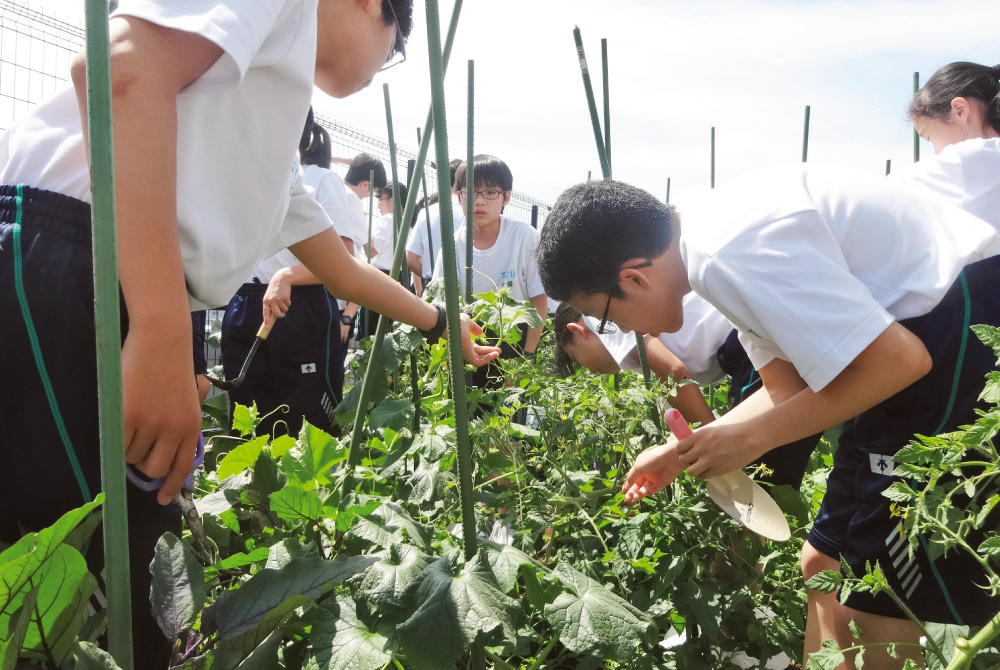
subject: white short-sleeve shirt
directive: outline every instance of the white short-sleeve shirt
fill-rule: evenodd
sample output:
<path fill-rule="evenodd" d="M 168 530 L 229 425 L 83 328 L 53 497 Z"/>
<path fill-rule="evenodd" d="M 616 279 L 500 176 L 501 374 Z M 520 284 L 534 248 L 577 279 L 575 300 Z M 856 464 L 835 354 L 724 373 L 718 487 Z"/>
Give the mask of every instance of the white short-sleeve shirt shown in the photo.
<path fill-rule="evenodd" d="M 676 333 L 660 333 L 656 338 L 687 367 L 693 379 L 703 386 L 724 379 L 725 374 L 719 364 L 717 353 L 733 329 L 733 325 L 716 309 L 703 298 L 692 291 L 684 297 L 683 304 L 684 323 Z M 621 368 L 634 371 L 641 369 L 633 353 L 636 349 L 636 340 L 633 331 L 618 330 L 598 336 Z M 588 326 L 595 333 L 600 320 L 584 317 Z"/>
<path fill-rule="evenodd" d="M 422 264 L 422 276 L 431 277 L 441 250 L 441 224 L 439 203 L 435 203 L 418 213 L 416 222 L 409 232 L 406 250 L 420 256 Z M 453 193 L 452 198 L 452 207 L 453 223 L 455 231 L 465 227 L 465 216 L 457 197 Z M 430 236 L 428 236 L 428 220 L 430 228 Z M 459 264 L 465 263 L 463 259 L 459 259 Z M 432 248 L 428 251 L 429 241 Z"/>
<path fill-rule="evenodd" d="M 372 259 L 372 264 L 379 269 L 389 271 L 392 267 L 394 251 L 393 243 L 394 229 L 394 215 L 391 213 L 380 216 L 374 227 L 372 237 L 372 244 L 377 253 Z"/>
<path fill-rule="evenodd" d="M 1000 253 L 1000 237 L 991 226 L 955 206 L 883 178 L 839 167 L 812 164 L 783 167 L 753 173 L 716 190 L 706 199 L 682 209 L 680 251 L 692 288 L 720 310 L 735 326 L 753 365 L 759 370 L 776 357 L 790 361 L 813 391 L 821 390 L 894 321 L 922 315 L 934 308 L 966 265 Z"/>
<path fill-rule="evenodd" d="M 941 197 L 987 222 L 1000 232 L 1000 138 L 975 138 L 947 146 L 939 154 L 925 158 L 912 165 L 890 174 L 890 178 Z"/>
<path fill-rule="evenodd" d="M 330 221 L 301 182 L 297 161 L 297 146 L 312 96 L 316 54 L 317 0 L 256 0 L 250 3 L 233 0 L 121 0 L 116 16 L 134 16 L 165 27 L 201 35 L 222 47 L 223 55 L 201 77 L 177 96 L 177 212 L 181 253 L 192 310 L 224 305 L 261 260 L 330 226 Z M 89 201 L 90 183 L 75 93 L 68 88 L 38 106 L 0 140 L 0 182 L 22 183 Z"/>
<path fill-rule="evenodd" d="M 534 255 L 539 239 L 538 232 L 526 223 L 501 216 L 499 236 L 489 249 L 473 249 L 473 294 L 495 291 L 506 286 L 515 300 L 524 301 L 545 294 Z M 466 232 L 464 227 L 456 228 L 455 239 L 456 256 L 458 260 L 459 275 L 458 279 L 461 290 L 465 291 Z M 443 258 L 439 257 L 435 266 L 434 278 L 444 276 Z"/>

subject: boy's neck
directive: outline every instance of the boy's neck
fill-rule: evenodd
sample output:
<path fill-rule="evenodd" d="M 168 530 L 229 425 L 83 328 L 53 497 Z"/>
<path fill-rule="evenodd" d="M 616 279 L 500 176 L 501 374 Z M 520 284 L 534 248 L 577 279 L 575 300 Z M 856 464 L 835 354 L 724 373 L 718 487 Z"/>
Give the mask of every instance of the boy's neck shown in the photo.
<path fill-rule="evenodd" d="M 499 236 L 500 230 L 501 216 L 494 220 L 494 221 L 480 225 L 476 223 L 473 227 L 473 244 L 474 248 L 482 250 L 491 248 L 496 242 Z"/>

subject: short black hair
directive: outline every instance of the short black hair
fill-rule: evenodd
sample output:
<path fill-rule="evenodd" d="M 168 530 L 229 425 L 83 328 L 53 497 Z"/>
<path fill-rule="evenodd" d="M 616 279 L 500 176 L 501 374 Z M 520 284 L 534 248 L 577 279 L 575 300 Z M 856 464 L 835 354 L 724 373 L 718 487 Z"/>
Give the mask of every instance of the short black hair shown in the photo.
<path fill-rule="evenodd" d="M 413 27 L 413 0 L 382 0 L 382 18 L 384 23 L 389 26 L 394 25 L 393 18 L 394 14 L 404 41 L 409 37 Z"/>
<path fill-rule="evenodd" d="M 969 62 L 953 62 L 942 67 L 931 76 L 923 87 L 915 94 L 907 113 L 911 121 L 923 117 L 931 119 L 946 120 L 950 117 L 952 99 L 962 97 L 976 101 L 981 105 L 984 122 L 1000 133 L 1000 65 L 987 66 Z"/>
<path fill-rule="evenodd" d="M 325 128 L 315 122 L 312 107 L 310 107 L 299 145 L 300 161 L 302 165 L 316 165 L 323 168 L 330 169 L 332 149 L 329 135 Z"/>
<path fill-rule="evenodd" d="M 396 199 L 398 198 L 401 201 L 405 201 L 408 194 L 407 186 L 401 183 L 396 183 L 389 180 L 384 186 L 379 189 L 380 193 L 384 194 L 388 194 L 391 198 Z"/>
<path fill-rule="evenodd" d="M 579 363 L 568 353 L 567 348 L 573 342 L 575 334 L 567 327 L 572 323 L 578 323 L 584 316 L 567 302 L 562 302 L 553 318 L 553 326 L 555 349 L 553 364 L 556 374 L 561 377 L 567 377 L 571 375 L 579 368 Z"/>
<path fill-rule="evenodd" d="M 452 159 L 449 164 L 450 178 L 451 182 L 452 190 L 455 190 L 456 184 L 456 175 L 458 168 L 464 165 L 465 161 L 458 159 Z"/>
<path fill-rule="evenodd" d="M 506 163 L 497 157 L 486 154 L 475 155 L 473 161 L 474 187 L 493 186 L 505 192 L 512 191 L 513 181 L 512 173 Z M 464 184 L 466 179 L 466 164 L 462 163 L 456 170 L 453 179 L 453 183 Z"/>
<path fill-rule="evenodd" d="M 648 192 L 625 183 L 611 180 L 585 182 L 569 188 L 557 199 L 545 221 L 536 250 L 536 259 L 545 292 L 552 299 L 564 301 L 577 292 L 585 295 L 610 292 L 612 296 L 620 298 L 624 295 L 617 281 L 619 271 L 626 261 L 636 258 L 656 258 L 670 246 L 677 215 L 673 206 L 661 202 Z"/>
<path fill-rule="evenodd" d="M 372 171 L 374 171 L 374 180 L 370 187 L 381 189 L 386 185 L 386 171 L 382 161 L 366 153 L 360 153 L 353 160 L 343 181 L 355 186 L 364 181 L 368 181 Z"/>

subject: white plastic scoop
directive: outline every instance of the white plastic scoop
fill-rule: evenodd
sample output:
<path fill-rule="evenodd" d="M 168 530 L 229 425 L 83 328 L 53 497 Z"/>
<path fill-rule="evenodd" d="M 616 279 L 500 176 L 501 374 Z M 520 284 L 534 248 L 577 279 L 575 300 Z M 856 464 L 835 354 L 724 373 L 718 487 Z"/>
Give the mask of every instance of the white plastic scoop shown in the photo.
<path fill-rule="evenodd" d="M 707 491 L 712 500 L 727 513 L 749 529 L 762 536 L 777 541 L 787 541 L 790 537 L 790 529 L 784 514 L 772 498 L 744 472 L 738 470 L 720 476 L 707 478 Z M 669 427 L 678 440 L 682 440 L 692 435 L 691 429 L 677 409 L 668 409 L 664 416 Z"/>

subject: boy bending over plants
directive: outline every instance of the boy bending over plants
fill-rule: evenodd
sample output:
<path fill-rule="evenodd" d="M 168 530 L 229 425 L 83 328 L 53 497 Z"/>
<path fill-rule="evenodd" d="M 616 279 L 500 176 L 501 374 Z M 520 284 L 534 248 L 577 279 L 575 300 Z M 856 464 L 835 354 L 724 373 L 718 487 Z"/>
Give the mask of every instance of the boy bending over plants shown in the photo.
<path fill-rule="evenodd" d="M 542 232 L 537 254 L 545 292 L 588 315 L 613 321 L 620 327 L 648 334 L 677 331 L 684 323 L 683 297 L 694 289 L 731 321 L 764 386 L 736 408 L 679 442 L 674 438 L 639 455 L 624 484 L 627 499 L 636 500 L 660 490 L 683 471 L 700 478 L 737 470 L 772 449 L 845 422 L 822 507 L 808 541 L 829 556 L 841 556 L 858 575 L 877 562 L 909 610 L 920 620 L 981 625 L 1000 609 L 1000 601 L 976 585 L 984 582 L 981 569 L 968 555 L 955 552 L 931 562 L 918 538 L 911 538 L 912 557 L 883 491 L 895 481 L 892 456 L 917 434 L 934 435 L 974 421 L 984 375 L 994 367 L 994 353 L 968 333 L 970 324 L 1000 324 L 1000 237 L 991 226 L 963 211 L 888 180 L 833 166 L 797 165 L 750 174 L 714 192 L 707 199 L 678 213 L 642 190 L 611 180 L 570 187 L 557 201 Z M 919 629 L 886 594 L 851 593 L 846 608 L 863 633 L 862 643 L 897 643 L 900 657 L 920 660 Z M 816 611 L 809 611 L 809 626 L 823 625 L 842 648 L 855 644 L 846 622 L 816 621 Z M 902 662 L 877 647 L 865 656 L 865 668 L 899 667 Z"/>

